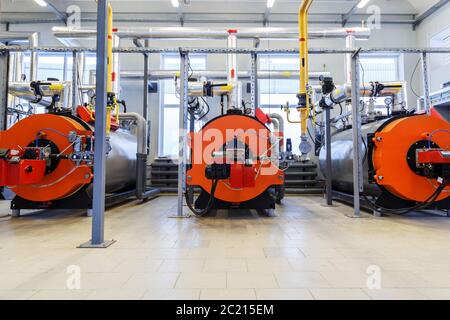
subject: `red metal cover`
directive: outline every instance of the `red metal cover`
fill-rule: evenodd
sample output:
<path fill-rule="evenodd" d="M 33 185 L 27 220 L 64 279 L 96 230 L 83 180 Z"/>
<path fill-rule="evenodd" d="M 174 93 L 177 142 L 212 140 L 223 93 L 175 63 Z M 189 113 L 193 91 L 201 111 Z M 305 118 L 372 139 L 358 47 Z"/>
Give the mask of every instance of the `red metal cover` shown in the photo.
<path fill-rule="evenodd" d="M 422 164 L 450 164 L 450 158 L 445 158 L 441 150 L 428 150 L 426 151 L 419 151 L 418 154 L 418 162 Z"/>
<path fill-rule="evenodd" d="M 22 160 L 18 163 L 11 163 L 5 160 L 0 160 L 0 186 L 9 186 L 26 185 L 38 183 L 44 178 L 46 167 L 46 160 Z"/>
<path fill-rule="evenodd" d="M 270 117 L 266 114 L 259 108 L 257 108 L 255 114 L 256 117 L 261 123 L 265 124 L 269 124 L 273 122 L 272 121 Z"/>
<path fill-rule="evenodd" d="M 230 180 L 230 184 L 232 188 L 237 189 L 247 188 L 251 188 L 255 187 L 256 182 L 255 181 L 256 174 L 254 166 L 246 166 L 243 164 L 231 164 Z"/>

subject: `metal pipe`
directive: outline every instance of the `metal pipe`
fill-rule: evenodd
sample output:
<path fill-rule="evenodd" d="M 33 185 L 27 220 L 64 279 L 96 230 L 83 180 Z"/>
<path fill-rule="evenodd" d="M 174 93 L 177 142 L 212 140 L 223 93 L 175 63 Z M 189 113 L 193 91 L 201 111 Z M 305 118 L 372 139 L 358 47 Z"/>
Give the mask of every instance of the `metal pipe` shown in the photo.
<path fill-rule="evenodd" d="M 144 117 L 137 113 L 120 113 L 119 116 L 120 120 L 127 121 L 134 121 L 136 124 L 136 133 L 138 144 L 137 153 L 144 154 L 148 153 L 147 152 L 147 141 L 148 133 L 147 122 Z"/>
<path fill-rule="evenodd" d="M 154 194 L 154 190 L 147 191 L 147 178 L 148 140 L 148 124 L 146 119 L 137 113 L 120 113 L 119 118 L 123 121 L 134 121 L 136 125 L 137 148 L 136 153 L 136 196 L 138 200 L 143 200 L 149 197 Z"/>
<path fill-rule="evenodd" d="M 228 84 L 232 86 L 233 88 L 231 92 L 230 97 L 229 107 L 235 109 L 239 109 L 241 106 L 241 101 L 240 97 L 239 88 L 238 67 L 237 54 L 233 53 L 227 54 L 227 78 Z M 230 29 L 227 41 L 227 47 L 231 49 L 237 49 L 237 40 L 236 31 Z"/>
<path fill-rule="evenodd" d="M 114 51 L 113 56 L 113 63 L 112 70 L 114 77 L 113 86 L 113 90 L 116 94 L 119 99 L 121 95 L 120 88 L 121 90 L 120 83 L 120 76 L 119 78 L 120 70 L 120 53 Z M 114 49 L 115 48 L 119 48 L 120 46 L 120 38 L 115 35 L 113 35 L 112 44 Z"/>
<path fill-rule="evenodd" d="M 298 71 L 287 70 L 283 71 L 278 71 L 258 70 L 257 79 L 298 79 L 299 75 Z M 208 79 L 227 79 L 227 71 L 194 71 L 192 74 L 192 78 L 199 78 L 204 77 Z M 172 79 L 179 75 L 179 71 L 152 70 L 149 75 L 150 79 L 157 80 Z M 125 78 L 132 79 L 130 78 L 142 79 L 144 75 L 142 72 L 136 71 L 123 71 L 119 74 L 121 78 Z M 327 76 L 331 76 L 331 72 L 309 72 L 309 80 L 319 80 L 320 75 Z M 242 80 L 251 80 L 251 71 L 238 71 L 238 77 Z"/>
<path fill-rule="evenodd" d="M 31 52 L 30 63 L 30 80 L 33 81 L 39 80 L 37 79 L 38 61 L 38 53 L 36 52 Z M 30 47 L 35 48 L 39 46 L 39 36 L 37 32 L 34 33 L 29 36 L 29 41 Z"/>
<path fill-rule="evenodd" d="M 284 119 L 281 115 L 274 113 L 272 113 L 268 115 L 274 122 L 274 131 L 280 133 L 279 138 L 280 136 L 281 140 L 279 144 L 279 150 L 281 153 L 283 148 L 284 142 L 284 136 L 285 128 Z"/>
<path fill-rule="evenodd" d="M 303 0 L 301 6 L 299 7 L 298 20 L 299 33 L 300 67 L 300 85 L 298 97 L 299 98 L 298 109 L 300 113 L 301 138 L 302 142 L 301 141 L 300 149 L 302 156 L 306 156 L 309 152 L 306 150 L 311 149 L 307 139 L 307 132 L 308 120 L 310 109 L 310 104 L 308 90 L 309 64 L 308 53 L 309 55 L 308 36 L 308 13 L 313 1 L 314 0 Z"/>
<path fill-rule="evenodd" d="M 351 70 L 352 54 L 346 54 L 346 83 L 351 83 L 352 78 L 351 77 Z M 355 39 L 356 41 L 355 35 L 351 34 L 346 37 L 346 48 L 349 49 L 354 50 L 355 48 Z"/>
<path fill-rule="evenodd" d="M 119 30 L 114 34 L 123 39 L 169 40 L 197 39 L 218 40 L 226 40 L 229 34 L 226 30 L 220 29 L 189 28 L 185 27 L 163 27 L 161 28 L 129 29 L 123 29 Z M 289 40 L 298 41 L 298 30 L 295 28 L 278 28 L 268 27 L 266 28 L 244 28 L 238 29 L 236 35 L 238 39 L 282 40 Z M 351 33 L 357 40 L 366 40 L 370 38 L 371 32 L 370 28 L 341 28 L 309 31 L 309 39 L 329 38 L 344 39 Z M 76 30 L 66 27 L 53 27 L 52 31 L 55 37 L 59 39 L 69 40 L 80 39 L 94 39 L 96 31 L 92 29 Z"/>
<path fill-rule="evenodd" d="M 353 84 L 348 83 L 343 85 L 337 86 L 335 90 L 330 93 L 329 98 L 331 100 L 329 104 L 337 104 L 345 102 L 351 100 L 352 96 Z M 385 82 L 381 83 L 386 87 L 377 94 L 377 97 L 385 97 L 402 94 L 407 86 L 405 81 L 398 81 L 396 82 Z M 373 97 L 373 87 L 371 83 L 365 83 L 359 85 L 359 95 L 366 97 Z"/>

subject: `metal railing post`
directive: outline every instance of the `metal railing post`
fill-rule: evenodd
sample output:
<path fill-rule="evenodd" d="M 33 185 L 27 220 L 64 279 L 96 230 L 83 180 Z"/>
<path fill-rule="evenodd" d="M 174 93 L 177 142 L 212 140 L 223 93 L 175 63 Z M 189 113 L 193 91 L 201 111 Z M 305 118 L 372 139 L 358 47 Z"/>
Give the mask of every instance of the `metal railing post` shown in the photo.
<path fill-rule="evenodd" d="M 354 217 L 361 217 L 360 206 L 360 195 L 363 190 L 363 168 L 361 152 L 362 135 L 361 130 L 360 93 L 359 86 L 360 88 L 360 70 L 359 51 L 356 51 L 352 57 L 352 99 L 352 120 L 353 142 L 353 173 L 354 195 Z"/>
<path fill-rule="evenodd" d="M 108 248 L 114 241 L 105 241 L 104 234 L 105 201 L 106 187 L 106 158 L 108 149 L 106 132 L 107 116 L 107 66 L 108 48 L 107 44 L 108 40 L 108 20 L 107 16 L 109 0 L 98 0 L 97 23 L 97 45 L 96 86 L 96 103 L 95 110 L 96 114 L 95 129 L 94 171 L 93 190 L 92 236 L 91 241 L 79 246 L 82 248 Z"/>
<path fill-rule="evenodd" d="M 180 50 L 180 103 L 179 126 L 179 148 L 178 171 L 178 204 L 177 217 L 184 217 L 184 197 L 186 190 L 186 170 L 187 148 L 186 141 L 188 113 L 188 90 L 189 68 L 189 53 Z"/>
<path fill-rule="evenodd" d="M 430 93 L 429 78 L 428 57 L 426 52 L 422 52 L 421 57 L 422 62 L 423 78 L 424 99 L 424 105 L 426 113 L 429 114 L 431 113 L 431 102 Z"/>

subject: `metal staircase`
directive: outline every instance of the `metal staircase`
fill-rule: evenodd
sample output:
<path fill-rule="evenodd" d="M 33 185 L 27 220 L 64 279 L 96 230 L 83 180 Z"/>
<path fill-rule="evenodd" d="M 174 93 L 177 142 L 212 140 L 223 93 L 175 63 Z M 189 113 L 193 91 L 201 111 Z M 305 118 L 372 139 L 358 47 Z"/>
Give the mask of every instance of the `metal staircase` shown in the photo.
<path fill-rule="evenodd" d="M 289 169 L 285 171 L 286 177 L 285 184 L 286 194 L 297 195 L 303 195 L 322 194 L 324 191 L 324 186 L 323 182 L 317 179 L 317 165 L 311 162 L 303 163 L 296 162 L 296 163 L 290 165 Z M 161 190 L 161 193 L 176 193 L 178 184 L 178 165 L 174 163 L 171 159 L 165 158 L 157 158 L 151 165 L 151 171 L 149 175 L 151 187 L 157 188 Z"/>

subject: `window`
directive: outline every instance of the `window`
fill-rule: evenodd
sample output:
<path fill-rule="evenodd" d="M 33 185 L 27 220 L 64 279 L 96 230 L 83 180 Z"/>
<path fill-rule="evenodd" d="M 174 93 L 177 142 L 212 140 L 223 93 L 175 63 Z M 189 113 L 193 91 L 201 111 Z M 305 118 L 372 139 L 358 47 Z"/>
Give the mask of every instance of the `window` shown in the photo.
<path fill-rule="evenodd" d="M 367 83 L 372 81 L 385 82 L 399 81 L 404 79 L 400 71 L 400 61 L 402 56 L 399 54 L 368 54 L 362 56 L 360 60 L 361 65 L 360 70 L 360 74 L 361 82 Z M 379 98 L 375 98 L 375 106 L 376 110 L 382 112 L 383 114 L 387 114 L 386 103 L 386 97 L 381 97 Z M 368 102 L 371 98 L 365 96 L 364 101 Z"/>
<path fill-rule="evenodd" d="M 361 69 L 361 81 L 365 82 L 376 81 L 383 82 L 396 81 L 400 81 L 399 62 L 399 55 L 366 55 L 360 58 L 360 62 L 362 66 Z"/>
<path fill-rule="evenodd" d="M 50 78 L 58 79 L 60 81 L 72 81 L 72 65 L 73 61 L 71 53 L 38 53 L 38 61 L 37 80 L 44 81 Z M 24 55 L 24 72 L 27 76 L 27 80 L 29 80 L 30 72 L 30 63 L 31 57 L 29 52 Z"/>
<path fill-rule="evenodd" d="M 259 81 L 260 101 L 259 99 L 261 107 L 272 106 L 279 106 L 284 105 L 288 102 L 291 104 L 297 104 L 298 102 L 296 96 L 298 92 L 299 84 L 299 79 L 266 79 Z M 259 70 L 266 71 L 299 71 L 299 62 L 298 55 L 264 55 L 259 57 Z"/>
<path fill-rule="evenodd" d="M 175 80 L 171 79 L 160 81 L 160 86 L 161 90 L 160 95 L 160 108 L 159 150 L 158 154 L 162 157 L 170 157 L 174 159 L 178 157 L 179 134 L 179 98 L 176 92 Z M 180 71 L 180 58 L 178 54 L 165 54 L 161 56 L 161 67 L 163 70 Z M 190 55 L 190 64 L 193 70 L 206 70 L 206 55 Z"/>

